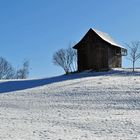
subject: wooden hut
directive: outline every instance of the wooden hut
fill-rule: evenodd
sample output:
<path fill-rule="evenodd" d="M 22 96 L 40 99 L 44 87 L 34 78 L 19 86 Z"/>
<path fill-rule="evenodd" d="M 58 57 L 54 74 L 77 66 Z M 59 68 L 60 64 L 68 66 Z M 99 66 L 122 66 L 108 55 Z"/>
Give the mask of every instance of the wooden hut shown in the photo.
<path fill-rule="evenodd" d="M 78 61 L 77 60 L 78 66 L 78 71 L 88 70 L 92 69 L 93 70 L 107 70 L 111 68 L 117 68 L 122 66 L 122 56 L 128 55 L 127 54 L 127 50 L 121 46 L 116 43 L 108 34 L 94 29 L 89 29 L 89 30 L 86 34 L 81 40 L 81 41 L 76 44 L 76 45 L 72 48 L 77 49 Z"/>

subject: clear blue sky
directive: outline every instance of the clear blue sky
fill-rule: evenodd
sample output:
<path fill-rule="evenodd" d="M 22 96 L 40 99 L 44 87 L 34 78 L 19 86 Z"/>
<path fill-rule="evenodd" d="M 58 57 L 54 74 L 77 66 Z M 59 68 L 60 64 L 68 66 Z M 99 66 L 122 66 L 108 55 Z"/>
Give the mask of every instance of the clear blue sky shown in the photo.
<path fill-rule="evenodd" d="M 31 66 L 30 75 L 31 78 L 45 77 L 57 75 L 64 73 L 60 68 L 53 65 L 52 60 L 52 56 L 54 52 L 60 48 L 67 48 L 70 42 L 78 42 L 88 30 L 90 27 L 106 32 L 111 35 L 114 39 L 122 45 L 131 41 L 140 40 L 140 0 L 0 0 L 0 56 L 4 57 L 13 64 L 16 68 L 20 67 L 20 66 L 24 59 L 30 60 L 30 68 Z M 124 59 L 123 64 L 124 67 L 129 67 L 130 65 L 128 60 Z"/>

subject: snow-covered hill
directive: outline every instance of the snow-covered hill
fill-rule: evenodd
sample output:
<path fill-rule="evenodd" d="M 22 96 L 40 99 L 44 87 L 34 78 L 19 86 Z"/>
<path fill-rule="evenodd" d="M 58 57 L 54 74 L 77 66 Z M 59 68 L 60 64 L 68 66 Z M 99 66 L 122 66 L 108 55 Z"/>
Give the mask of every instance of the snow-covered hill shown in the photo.
<path fill-rule="evenodd" d="M 51 78 L 46 79 L 30 80 L 24 80 L 2 81 L 0 83 L 0 140 L 140 140 L 140 72 L 133 73 L 124 71 L 113 71 L 106 73 L 107 72 L 93 73 L 87 73 L 75 74 L 67 76 L 62 76 Z"/>

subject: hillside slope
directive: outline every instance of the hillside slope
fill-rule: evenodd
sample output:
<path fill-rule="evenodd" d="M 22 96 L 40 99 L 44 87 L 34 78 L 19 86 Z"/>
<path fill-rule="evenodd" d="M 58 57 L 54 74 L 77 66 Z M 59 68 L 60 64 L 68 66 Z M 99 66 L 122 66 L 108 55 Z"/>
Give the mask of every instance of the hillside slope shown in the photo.
<path fill-rule="evenodd" d="M 117 73 L 107 74 L 101 73 L 97 76 L 91 73 L 91 74 L 76 75 L 68 78 L 64 76 L 61 80 L 55 81 L 55 78 L 51 83 L 49 78 L 48 83 L 36 86 L 32 86 L 32 88 L 26 88 L 23 90 L 16 91 L 9 88 L 8 92 L 2 92 L 2 84 L 7 82 L 3 81 L 0 84 L 1 89 L 0 100 L 0 139 L 3 140 L 70 140 L 139 140 L 140 138 L 140 74 L 138 73 L 135 75 L 121 73 Z M 6 83 L 3 87 L 3 91 L 6 85 Z"/>

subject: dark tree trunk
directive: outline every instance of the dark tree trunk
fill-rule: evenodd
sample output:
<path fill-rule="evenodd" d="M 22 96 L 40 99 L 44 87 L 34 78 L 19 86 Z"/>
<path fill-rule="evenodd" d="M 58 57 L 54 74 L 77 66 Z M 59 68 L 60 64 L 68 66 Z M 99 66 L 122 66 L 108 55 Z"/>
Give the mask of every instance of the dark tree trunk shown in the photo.
<path fill-rule="evenodd" d="M 133 73 L 135 70 L 135 61 L 133 61 Z"/>

